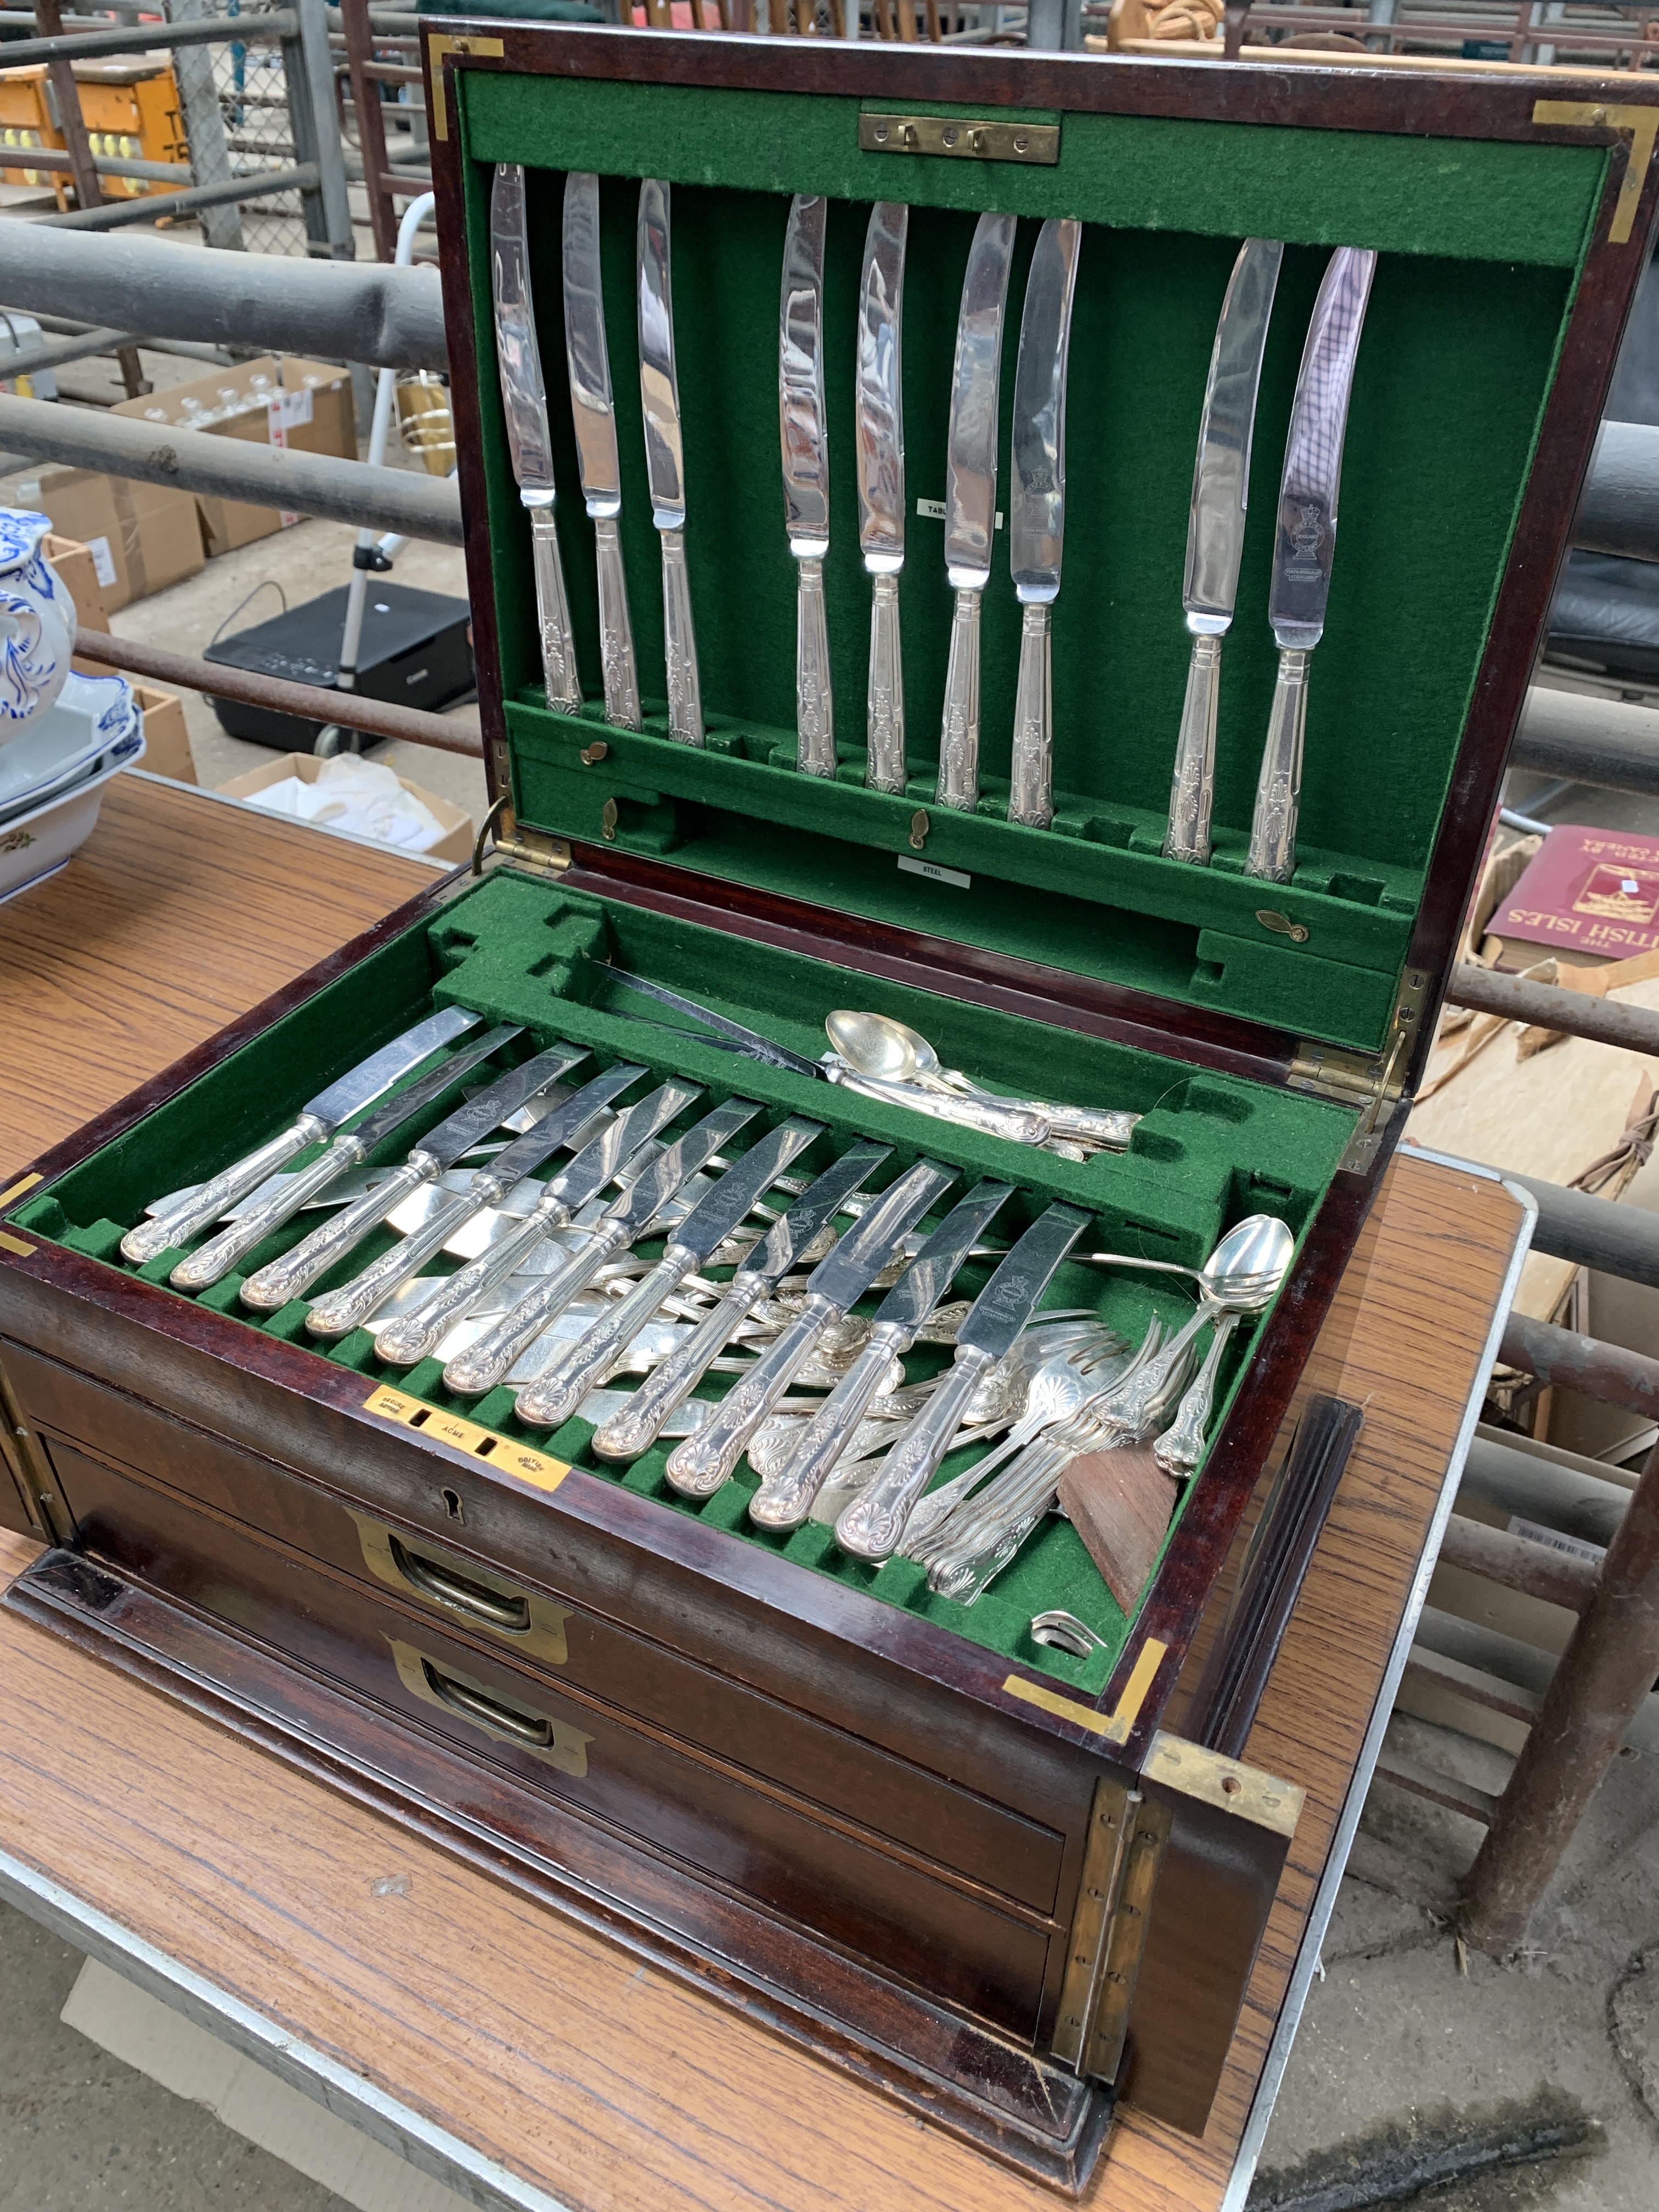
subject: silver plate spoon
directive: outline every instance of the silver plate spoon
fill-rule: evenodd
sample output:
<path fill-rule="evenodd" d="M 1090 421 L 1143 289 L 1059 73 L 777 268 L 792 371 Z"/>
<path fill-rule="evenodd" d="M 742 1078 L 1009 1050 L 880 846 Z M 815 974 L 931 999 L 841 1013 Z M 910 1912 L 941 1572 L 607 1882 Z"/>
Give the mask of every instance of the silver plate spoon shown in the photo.
<path fill-rule="evenodd" d="M 1081 1137 L 1098 1146 L 1121 1150 L 1127 1146 L 1138 1115 L 1009 1098 L 974 1082 L 959 1071 L 944 1069 L 934 1048 L 924 1036 L 893 1018 L 872 1012 L 842 1009 L 831 1012 L 824 1026 L 834 1050 L 859 1073 L 882 1081 L 908 1083 L 948 1097 L 978 1097 L 1000 1106 L 1036 1112 L 1060 1134 Z"/>

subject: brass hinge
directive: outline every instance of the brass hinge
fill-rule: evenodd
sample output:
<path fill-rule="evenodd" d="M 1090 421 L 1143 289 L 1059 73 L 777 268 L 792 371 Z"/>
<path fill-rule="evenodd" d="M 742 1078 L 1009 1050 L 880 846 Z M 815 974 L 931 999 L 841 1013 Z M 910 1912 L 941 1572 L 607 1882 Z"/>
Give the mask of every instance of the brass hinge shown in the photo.
<path fill-rule="evenodd" d="M 1345 1050 L 1311 1040 L 1301 1040 L 1286 1079 L 1288 1087 L 1359 1109 L 1359 1117 L 1339 1166 L 1347 1171 L 1362 1172 L 1372 1164 L 1390 1118 L 1403 1096 L 1404 1072 L 1420 1019 L 1430 979 L 1421 970 L 1408 970 L 1402 979 L 1386 1046 L 1376 1055 Z"/>
<path fill-rule="evenodd" d="M 1068 1955 L 1053 2046 L 1054 2055 L 1082 2077 L 1113 2081 L 1120 2069 L 1149 1923 L 1152 1893 L 1171 1822 L 1170 1809 L 1103 1776 L 1097 1784 L 1077 1903 L 1068 1940 Z"/>
<path fill-rule="evenodd" d="M 568 842 L 522 828 L 508 817 L 509 834 L 495 837 L 494 850 L 503 858 L 531 872 L 556 878 L 570 867 L 573 860 Z"/>
<path fill-rule="evenodd" d="M 44 1448 L 28 1424 L 3 1369 L 0 1369 L 0 1456 L 20 1494 L 33 1528 L 49 1545 L 64 1545 L 72 1540 L 74 1522 L 59 1491 Z"/>
<path fill-rule="evenodd" d="M 966 118 L 929 115 L 866 112 L 859 117 L 860 151 L 995 161 L 1052 166 L 1060 161 L 1060 125 L 987 118 Z"/>

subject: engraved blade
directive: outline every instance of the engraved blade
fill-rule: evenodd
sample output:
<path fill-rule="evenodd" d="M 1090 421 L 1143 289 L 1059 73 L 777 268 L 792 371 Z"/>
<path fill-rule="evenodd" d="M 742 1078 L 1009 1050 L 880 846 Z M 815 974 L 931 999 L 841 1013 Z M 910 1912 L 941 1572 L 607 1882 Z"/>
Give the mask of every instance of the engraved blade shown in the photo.
<path fill-rule="evenodd" d="M 875 1323 L 896 1325 L 914 1333 L 933 1310 L 990 1220 L 1012 1193 L 1010 1186 L 983 1181 L 949 1213 L 927 1242 L 896 1285 L 886 1296 L 874 1317 Z"/>
<path fill-rule="evenodd" d="M 500 1025 L 450 1058 L 382 1105 L 352 1133 L 367 1154 L 439 1098 L 465 1074 L 521 1033 L 520 1025 Z"/>
<path fill-rule="evenodd" d="M 976 1348 L 997 1360 L 1006 1355 L 1030 1320 L 1057 1268 L 1089 1223 L 1090 1216 L 1075 1208 L 1056 1204 L 1048 1207 L 1010 1249 L 957 1331 L 957 1346 Z"/>
<path fill-rule="evenodd" d="M 1231 276 L 1214 340 L 1195 460 L 1182 601 L 1194 629 L 1212 635 L 1224 634 L 1233 616 L 1245 529 L 1251 447 L 1261 368 L 1284 248 L 1281 241 L 1248 239 L 1241 248 Z"/>
<path fill-rule="evenodd" d="M 672 1232 L 672 1242 L 696 1255 L 701 1265 L 745 1218 L 754 1206 L 793 1160 L 823 1132 L 824 1124 L 793 1116 L 763 1139 L 722 1175 L 712 1191 Z"/>
<path fill-rule="evenodd" d="M 685 518 L 684 459 L 675 358 L 670 263 L 671 230 L 671 188 L 665 181 L 647 179 L 641 186 L 637 234 L 637 304 L 641 380 L 647 467 L 655 526 L 659 529 L 684 528 Z"/>
<path fill-rule="evenodd" d="M 1355 362 L 1376 258 L 1371 249 L 1343 247 L 1334 254 L 1317 296 L 1299 373 L 1280 486 L 1269 611 L 1270 624 L 1280 649 L 1311 650 L 1322 636 L 1334 560 L 1343 445 Z"/>
<path fill-rule="evenodd" d="M 611 518 L 621 513 L 620 465 L 601 289 L 599 179 L 595 173 L 571 172 L 567 178 L 563 205 L 562 270 L 567 361 L 580 478 L 589 516 Z"/>
<path fill-rule="evenodd" d="M 956 1180 L 956 1171 L 924 1158 L 884 1191 L 807 1279 L 807 1294 L 822 1297 L 843 1313 L 849 1310 L 890 1258 L 899 1241 L 913 1227 L 931 1204 Z"/>
<path fill-rule="evenodd" d="M 449 1007 L 425 1018 L 358 1064 L 302 1108 L 302 1114 L 326 1125 L 331 1131 L 372 1103 L 436 1049 L 479 1025 L 483 1017 L 462 1007 Z"/>
<path fill-rule="evenodd" d="M 908 210 L 904 204 L 884 203 L 873 206 L 868 224 L 860 287 L 856 386 L 856 444 L 860 543 L 866 568 L 872 574 L 896 574 L 902 566 L 904 550 L 904 463 L 902 392 L 902 305 Z"/>
<path fill-rule="evenodd" d="M 548 1182 L 542 1203 L 562 1205 L 574 1215 L 608 1183 L 629 1157 L 702 1093 L 700 1085 L 670 1081 L 615 1118 L 565 1169 Z"/>
<path fill-rule="evenodd" d="M 606 1219 L 621 1224 L 632 1234 L 639 1231 L 658 1214 L 665 1202 L 761 1109 L 758 1103 L 734 1097 L 706 1115 L 662 1153 L 638 1180 L 606 1208 Z"/>
<path fill-rule="evenodd" d="M 1010 563 L 1018 597 L 1022 603 L 1048 604 L 1058 595 L 1063 546 L 1066 385 L 1072 313 L 1082 226 L 1072 218 L 1045 221 L 1033 257 L 1023 310 L 1012 417 L 1012 483 L 1010 519 Z"/>
<path fill-rule="evenodd" d="M 507 1192 L 553 1153 L 576 1140 L 590 1123 L 646 1071 L 642 1066 L 622 1062 L 596 1078 L 544 1115 L 477 1173 Z"/>
<path fill-rule="evenodd" d="M 440 1171 L 447 1169 L 534 1096 L 589 1056 L 586 1048 L 561 1042 L 524 1063 L 477 1092 L 418 1141 L 420 1152 L 435 1160 Z"/>
<path fill-rule="evenodd" d="M 491 195 L 491 265 L 497 360 L 512 466 L 521 495 L 531 495 L 526 503 L 551 503 L 554 489 L 550 431 L 528 267 L 524 170 L 519 164 L 497 165 Z"/>
<path fill-rule="evenodd" d="M 978 221 L 964 282 L 957 334 L 947 448 L 945 558 L 948 574 L 954 588 L 981 587 L 988 580 L 996 489 L 1000 371 L 1006 301 L 1016 229 L 1015 217 L 986 212 Z"/>
<path fill-rule="evenodd" d="M 746 1277 L 772 1284 L 789 1273 L 799 1255 L 805 1252 L 866 1179 L 890 1154 L 892 1147 L 870 1140 L 854 1145 L 817 1177 L 784 1217 L 772 1226 L 759 1250 L 745 1258 L 741 1271 Z"/>
<path fill-rule="evenodd" d="M 779 375 L 780 431 L 787 535 L 797 556 L 823 559 L 829 548 L 829 459 L 823 359 L 823 287 L 827 202 L 822 196 L 796 196 L 792 201 L 786 236 L 780 311 Z"/>

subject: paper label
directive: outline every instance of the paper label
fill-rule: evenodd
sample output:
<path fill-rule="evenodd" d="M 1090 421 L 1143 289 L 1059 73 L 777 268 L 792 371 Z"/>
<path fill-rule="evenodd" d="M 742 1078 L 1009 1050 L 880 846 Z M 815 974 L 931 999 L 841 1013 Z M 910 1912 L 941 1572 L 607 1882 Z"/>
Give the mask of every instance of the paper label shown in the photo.
<path fill-rule="evenodd" d="M 88 549 L 92 556 L 97 580 L 100 586 L 113 586 L 118 581 L 118 574 L 107 536 L 99 536 L 87 541 Z"/>
<path fill-rule="evenodd" d="M 916 504 L 916 514 L 920 519 L 944 521 L 946 518 L 946 507 L 944 501 L 918 498 Z M 1005 517 L 1001 511 L 997 511 L 994 517 L 994 529 L 1000 531 L 1003 528 Z"/>
<path fill-rule="evenodd" d="M 313 418 L 313 393 L 309 386 L 296 390 L 283 389 L 270 400 L 269 408 L 271 419 L 272 442 L 283 442 L 277 433 L 310 423 Z"/>
<path fill-rule="evenodd" d="M 1531 1522 L 1519 1516 L 1511 1515 L 1507 1524 L 1508 1532 L 1529 1541 L 1545 1546 L 1571 1557 L 1598 1565 L 1606 1556 L 1606 1547 Z"/>
<path fill-rule="evenodd" d="M 971 888 L 972 875 L 944 867 L 936 864 L 901 855 L 896 861 L 899 870 L 922 877 L 930 880 L 965 889 Z"/>

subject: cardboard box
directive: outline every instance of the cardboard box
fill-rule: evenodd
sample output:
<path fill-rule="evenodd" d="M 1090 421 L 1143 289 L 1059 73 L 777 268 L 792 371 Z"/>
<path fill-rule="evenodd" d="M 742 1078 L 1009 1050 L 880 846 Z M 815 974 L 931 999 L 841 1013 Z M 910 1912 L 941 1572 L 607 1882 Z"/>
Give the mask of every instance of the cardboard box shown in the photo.
<path fill-rule="evenodd" d="M 94 556 L 89 548 L 79 541 L 53 533 L 48 536 L 41 547 L 46 559 L 75 601 L 78 627 L 107 633 L 108 614 Z M 97 665 L 77 659 L 71 665 L 84 673 L 100 673 Z"/>
<path fill-rule="evenodd" d="M 101 472 L 74 468 L 50 469 L 19 489 L 22 502 L 47 514 L 58 536 L 79 542 L 91 556 L 105 617 L 138 599 L 199 573 L 205 562 L 195 501 L 191 493 L 111 477 Z"/>
<path fill-rule="evenodd" d="M 356 459 L 356 439 L 349 371 L 296 356 L 266 356 L 118 404 L 112 412 L 238 438 Z M 194 496 L 207 553 L 211 557 L 255 541 L 299 519 L 271 508 L 198 494 Z"/>
<path fill-rule="evenodd" d="M 456 864 L 471 858 L 475 836 L 471 817 L 459 807 L 401 775 L 397 781 L 426 806 L 444 827 L 445 836 L 420 854 L 367 839 L 378 849 L 403 851 L 405 857 Z M 313 755 L 289 754 L 274 757 L 270 763 L 216 787 L 222 795 L 244 799 L 292 775 L 307 783 L 315 782 L 325 763 Z"/>
<path fill-rule="evenodd" d="M 176 695 L 135 683 L 132 690 L 142 714 L 146 751 L 143 765 L 145 772 L 193 785 L 198 781 L 182 700 Z"/>

